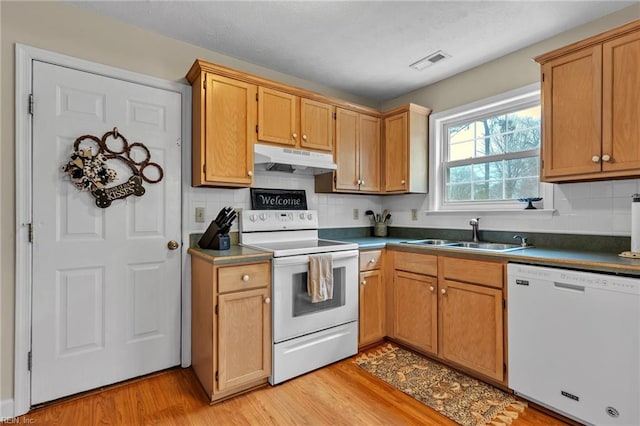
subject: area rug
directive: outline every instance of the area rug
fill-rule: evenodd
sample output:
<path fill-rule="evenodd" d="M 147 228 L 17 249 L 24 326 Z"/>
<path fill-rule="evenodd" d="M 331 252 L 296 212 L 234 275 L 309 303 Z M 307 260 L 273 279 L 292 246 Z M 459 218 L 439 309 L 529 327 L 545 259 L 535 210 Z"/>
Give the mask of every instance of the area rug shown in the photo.
<path fill-rule="evenodd" d="M 357 357 L 354 362 L 368 372 L 430 407 L 459 424 L 464 425 L 490 425 L 499 426 L 511 424 L 526 407 L 525 403 L 518 401 L 512 396 L 498 389 L 449 368 L 443 365 L 398 347 L 389 344 L 372 352 L 363 354 Z"/>

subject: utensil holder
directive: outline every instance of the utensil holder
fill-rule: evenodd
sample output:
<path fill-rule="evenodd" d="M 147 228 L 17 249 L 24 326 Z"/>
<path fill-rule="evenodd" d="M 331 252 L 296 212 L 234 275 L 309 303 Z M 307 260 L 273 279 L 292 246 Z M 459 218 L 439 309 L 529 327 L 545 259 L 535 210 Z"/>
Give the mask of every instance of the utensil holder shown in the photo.
<path fill-rule="evenodd" d="M 387 235 L 387 225 L 384 223 L 380 222 L 376 222 L 374 226 L 373 235 L 379 237 L 386 237 Z"/>

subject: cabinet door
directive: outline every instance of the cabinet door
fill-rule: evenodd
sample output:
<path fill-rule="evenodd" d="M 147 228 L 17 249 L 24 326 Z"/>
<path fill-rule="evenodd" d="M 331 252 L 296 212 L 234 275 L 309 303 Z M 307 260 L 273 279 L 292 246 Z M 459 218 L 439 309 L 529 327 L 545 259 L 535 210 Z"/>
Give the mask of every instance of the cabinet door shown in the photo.
<path fill-rule="evenodd" d="M 380 270 L 374 270 L 360 273 L 360 278 L 359 307 L 360 311 L 359 316 L 359 345 L 364 346 L 382 340 L 385 335 L 384 319 L 385 313 L 385 293 L 382 278 L 382 274 Z"/>
<path fill-rule="evenodd" d="M 504 377 L 503 338 L 503 313 L 502 290 L 453 281 L 443 280 L 440 284 L 440 330 L 440 357 L 471 369 L 496 380 L 503 381 Z"/>
<path fill-rule="evenodd" d="M 360 191 L 380 192 L 380 130 L 380 118 L 359 114 L 359 167 Z"/>
<path fill-rule="evenodd" d="M 384 153 L 384 192 L 403 192 L 407 190 L 408 186 L 407 180 L 408 164 L 408 154 L 407 150 L 408 142 L 408 113 L 404 112 L 396 115 L 385 118 L 384 126 L 385 130 Z"/>
<path fill-rule="evenodd" d="M 336 146 L 335 157 L 337 165 L 335 186 L 337 190 L 352 190 L 354 191 L 359 189 L 359 179 L 358 132 L 358 114 L 349 110 L 338 108 L 336 112 Z"/>
<path fill-rule="evenodd" d="M 586 48 L 574 53 L 550 61 L 542 65 L 543 81 L 543 140 L 542 151 L 543 157 L 542 180 L 553 181 L 555 177 L 559 177 L 600 172 L 602 106 L 601 102 L 602 74 L 602 47 L 598 45 Z"/>
<path fill-rule="evenodd" d="M 603 43 L 603 136 L 602 165 L 603 171 L 614 171 L 634 170 L 634 175 L 639 174 L 640 164 L 640 91 L 640 74 L 638 70 L 640 63 L 640 31 Z"/>
<path fill-rule="evenodd" d="M 394 335 L 397 340 L 429 353 L 437 354 L 437 278 L 395 270 L 394 276 Z"/>
<path fill-rule="evenodd" d="M 256 139 L 255 127 L 256 119 L 256 86 L 239 81 L 212 74 L 206 74 L 205 103 L 204 152 L 201 158 L 205 159 L 202 165 L 204 177 L 202 184 L 215 184 L 231 186 L 248 186 L 252 185 L 253 167 L 253 145 Z"/>
<path fill-rule="evenodd" d="M 271 308 L 268 288 L 224 294 L 218 296 L 218 363 L 217 367 L 218 379 L 217 387 L 219 391 L 225 391 L 269 376 L 271 372 Z"/>
<path fill-rule="evenodd" d="M 269 88 L 258 87 L 258 139 L 261 141 L 274 143 L 278 144 L 295 146 L 297 142 L 298 105 L 299 101 L 298 97 L 290 94 Z"/>
<path fill-rule="evenodd" d="M 300 101 L 300 125 L 302 134 L 301 138 L 300 147 L 328 151 L 333 151 L 333 136 L 334 126 L 333 111 L 334 107 L 332 105 L 303 98 Z"/>

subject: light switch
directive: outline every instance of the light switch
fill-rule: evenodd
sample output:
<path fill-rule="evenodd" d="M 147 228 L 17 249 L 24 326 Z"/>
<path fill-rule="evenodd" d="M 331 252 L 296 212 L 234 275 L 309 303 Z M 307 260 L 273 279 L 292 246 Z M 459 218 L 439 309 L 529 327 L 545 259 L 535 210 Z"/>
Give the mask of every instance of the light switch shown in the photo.
<path fill-rule="evenodd" d="M 205 208 L 203 207 L 196 207 L 195 210 L 195 222 L 198 223 L 204 223 L 205 219 Z"/>
<path fill-rule="evenodd" d="M 355 208 L 353 210 L 353 220 L 359 220 L 359 209 Z"/>

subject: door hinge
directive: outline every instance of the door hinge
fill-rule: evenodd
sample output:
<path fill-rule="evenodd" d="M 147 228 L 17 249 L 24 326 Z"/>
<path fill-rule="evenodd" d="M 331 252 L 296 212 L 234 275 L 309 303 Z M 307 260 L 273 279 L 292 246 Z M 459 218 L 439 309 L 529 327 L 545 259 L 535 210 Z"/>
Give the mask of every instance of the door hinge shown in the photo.
<path fill-rule="evenodd" d="M 256 93 L 255 98 L 256 102 L 257 101 L 259 100 L 259 96 L 258 93 Z"/>
<path fill-rule="evenodd" d="M 503 307 L 504 310 L 506 307 L 506 299 L 503 299 L 502 303 Z"/>
<path fill-rule="evenodd" d="M 218 305 L 215 305 L 215 310 L 214 308 L 215 314 L 216 315 L 218 315 L 218 310 L 219 312 Z"/>
<path fill-rule="evenodd" d="M 207 87 L 206 83 L 206 80 L 203 80 L 203 88 L 205 91 Z"/>
<path fill-rule="evenodd" d="M 215 373 L 215 381 L 217 382 L 219 379 L 219 375 L 217 370 Z"/>
<path fill-rule="evenodd" d="M 546 81 L 545 80 L 545 74 L 543 73 L 541 77 L 542 82 Z"/>
<path fill-rule="evenodd" d="M 31 243 L 33 242 L 33 225 L 34 224 L 30 223 L 28 225 L 28 242 Z"/>
<path fill-rule="evenodd" d="M 506 373 L 507 371 L 507 367 L 506 363 L 503 363 L 503 373 L 507 374 Z"/>
<path fill-rule="evenodd" d="M 337 118 L 337 114 L 335 111 L 333 114 L 333 119 L 336 120 Z"/>
<path fill-rule="evenodd" d="M 255 131 L 258 135 L 259 131 L 259 125 L 256 125 L 255 127 Z"/>
<path fill-rule="evenodd" d="M 30 351 L 28 352 L 28 356 L 27 363 L 28 371 L 31 371 L 32 369 L 32 351 Z"/>
<path fill-rule="evenodd" d="M 31 115 L 35 114 L 34 113 L 34 99 L 33 94 L 29 94 L 28 105 L 28 113 Z"/>
<path fill-rule="evenodd" d="M 202 171 L 203 169 L 203 174 L 207 175 L 206 174 L 206 164 L 203 164 L 203 168 Z"/>
<path fill-rule="evenodd" d="M 544 169 L 544 160 L 541 160 L 541 169 Z"/>

